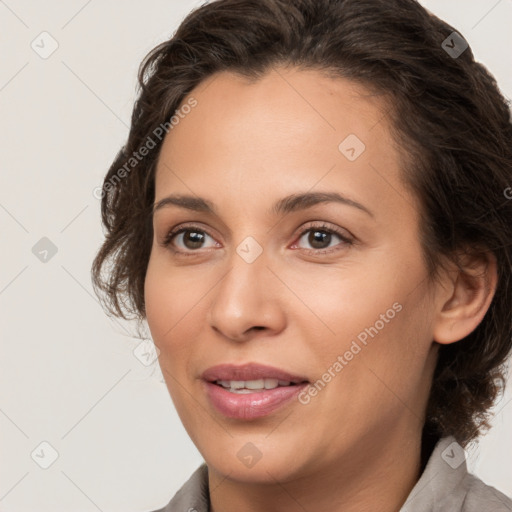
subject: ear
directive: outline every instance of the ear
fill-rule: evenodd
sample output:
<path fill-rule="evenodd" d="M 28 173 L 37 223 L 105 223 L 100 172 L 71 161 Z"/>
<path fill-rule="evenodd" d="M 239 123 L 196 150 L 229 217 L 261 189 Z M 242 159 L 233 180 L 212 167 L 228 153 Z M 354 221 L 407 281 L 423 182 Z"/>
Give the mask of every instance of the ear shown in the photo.
<path fill-rule="evenodd" d="M 483 319 L 490 305 L 495 293 L 498 279 L 496 257 L 489 251 L 465 255 L 458 257 L 460 267 L 447 275 L 443 291 L 440 295 L 439 306 L 435 322 L 433 336 L 434 341 L 441 344 L 449 344 L 461 340 L 472 332 Z"/>

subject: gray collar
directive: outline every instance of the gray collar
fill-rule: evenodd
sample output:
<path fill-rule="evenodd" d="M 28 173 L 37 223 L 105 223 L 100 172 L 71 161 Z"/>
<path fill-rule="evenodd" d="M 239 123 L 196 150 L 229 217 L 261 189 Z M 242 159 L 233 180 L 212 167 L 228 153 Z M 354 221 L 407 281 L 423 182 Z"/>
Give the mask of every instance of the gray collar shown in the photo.
<path fill-rule="evenodd" d="M 512 500 L 494 488 L 488 485 L 467 471 L 465 451 L 456 441 L 454 437 L 450 436 L 439 440 L 430 457 L 423 473 L 411 491 L 406 501 L 399 512 L 444 512 L 449 511 L 460 512 L 501 512 L 512 511 Z"/>

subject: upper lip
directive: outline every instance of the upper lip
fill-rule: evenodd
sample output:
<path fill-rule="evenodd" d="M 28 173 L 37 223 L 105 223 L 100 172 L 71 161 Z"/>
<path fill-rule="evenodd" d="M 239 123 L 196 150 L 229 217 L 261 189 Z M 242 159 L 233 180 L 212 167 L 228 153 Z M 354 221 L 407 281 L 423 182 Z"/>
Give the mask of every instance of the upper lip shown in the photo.
<path fill-rule="evenodd" d="M 281 369 L 256 363 L 248 363 L 243 365 L 223 364 L 211 367 L 202 373 L 202 378 L 207 381 L 214 382 L 219 380 L 232 381 L 243 381 L 265 379 L 275 379 L 297 383 L 305 382 L 309 381 L 305 377 L 291 374 Z"/>

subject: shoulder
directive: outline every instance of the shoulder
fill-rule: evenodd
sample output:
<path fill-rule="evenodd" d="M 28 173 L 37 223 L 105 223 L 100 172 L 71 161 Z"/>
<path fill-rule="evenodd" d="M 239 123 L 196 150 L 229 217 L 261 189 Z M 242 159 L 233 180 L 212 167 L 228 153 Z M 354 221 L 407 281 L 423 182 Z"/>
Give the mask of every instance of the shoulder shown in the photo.
<path fill-rule="evenodd" d="M 495 488 L 486 484 L 480 479 L 474 475 L 467 473 L 464 479 L 463 484 L 465 488 L 465 496 L 461 510 L 463 512 L 484 512 L 488 511 L 497 512 L 512 512 L 512 500 L 507 496 Z"/>
<path fill-rule="evenodd" d="M 493 487 L 484 483 L 481 479 L 468 472 L 466 462 L 465 450 L 457 443 L 453 437 L 445 437 L 438 441 L 431 455 L 423 472 L 400 511 L 401 512 L 512 512 L 512 500 L 504 494 Z"/>
<path fill-rule="evenodd" d="M 176 493 L 169 503 L 164 507 L 152 512 L 209 512 L 208 468 L 204 462 L 198 467 L 190 477 Z"/>

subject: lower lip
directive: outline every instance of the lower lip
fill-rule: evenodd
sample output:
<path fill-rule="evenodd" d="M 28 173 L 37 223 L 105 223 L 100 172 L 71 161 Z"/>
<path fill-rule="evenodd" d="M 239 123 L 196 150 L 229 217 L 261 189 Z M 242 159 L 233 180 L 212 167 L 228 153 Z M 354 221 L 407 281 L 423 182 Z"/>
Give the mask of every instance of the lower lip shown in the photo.
<path fill-rule="evenodd" d="M 214 383 L 203 381 L 205 382 L 207 395 L 215 408 L 226 417 L 239 419 L 250 420 L 266 416 L 288 403 L 295 397 L 308 385 L 308 382 L 290 386 L 284 386 L 262 391 L 256 391 L 252 393 L 234 393 Z"/>

